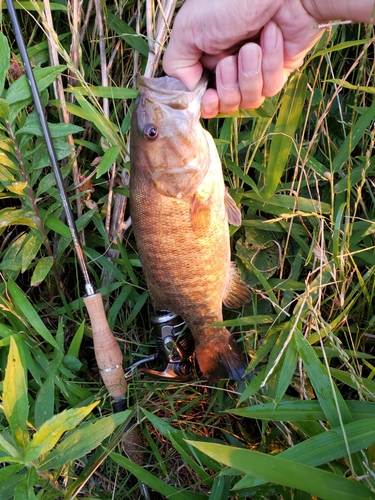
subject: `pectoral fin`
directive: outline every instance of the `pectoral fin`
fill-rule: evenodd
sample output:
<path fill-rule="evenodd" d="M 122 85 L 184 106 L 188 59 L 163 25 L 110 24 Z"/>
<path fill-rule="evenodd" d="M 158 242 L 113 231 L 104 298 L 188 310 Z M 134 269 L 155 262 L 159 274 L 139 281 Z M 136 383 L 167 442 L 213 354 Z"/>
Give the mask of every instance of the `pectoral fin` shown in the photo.
<path fill-rule="evenodd" d="M 225 295 L 223 299 L 223 303 L 226 307 L 233 308 L 237 308 L 245 304 L 250 300 L 251 296 L 251 292 L 249 288 L 246 284 L 242 279 L 235 263 L 231 262 L 228 284 Z"/>
<path fill-rule="evenodd" d="M 240 226 L 241 224 L 242 218 L 241 213 L 234 200 L 231 196 L 226 188 L 225 192 L 224 201 L 227 217 L 229 223 L 235 226 Z"/>
<path fill-rule="evenodd" d="M 211 197 L 204 200 L 195 192 L 190 205 L 190 217 L 192 228 L 195 234 L 199 237 L 203 237 L 207 234 L 211 221 Z"/>

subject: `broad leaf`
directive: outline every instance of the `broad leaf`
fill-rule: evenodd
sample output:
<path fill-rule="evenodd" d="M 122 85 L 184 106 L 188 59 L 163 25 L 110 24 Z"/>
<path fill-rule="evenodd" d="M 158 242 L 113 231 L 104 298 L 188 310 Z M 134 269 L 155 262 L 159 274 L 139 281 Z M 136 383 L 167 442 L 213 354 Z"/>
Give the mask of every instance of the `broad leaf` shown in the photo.
<path fill-rule="evenodd" d="M 6 94 L 6 99 L 9 105 L 30 99 L 32 98 L 28 81 L 26 75 L 23 75 L 11 85 Z M 67 67 L 61 65 L 59 66 L 40 68 L 35 68 L 33 71 L 39 92 L 41 92 L 54 82 L 58 75 L 62 73 Z"/>
<path fill-rule="evenodd" d="M 28 442 L 27 420 L 29 411 L 28 404 L 27 385 L 25 369 L 22 364 L 17 345 L 12 336 L 10 342 L 10 347 L 3 385 L 3 402 L 4 412 L 17 445 L 24 448 Z"/>
<path fill-rule="evenodd" d="M 9 117 L 9 111 L 10 111 L 8 103 L 4 99 L 0 98 L 0 118 L 1 118 L 6 121 L 8 121 Z"/>
<path fill-rule="evenodd" d="M 146 41 L 131 28 L 130 28 L 128 24 L 112 13 L 108 11 L 107 13 L 109 26 L 122 38 L 132 47 L 146 57 L 148 56 L 148 45 Z"/>
<path fill-rule="evenodd" d="M 19 481 L 15 490 L 13 500 L 38 500 L 35 494 L 34 488 L 40 481 L 37 473 L 34 467 L 28 468 L 28 470 L 24 478 L 20 481 Z"/>
<path fill-rule="evenodd" d="M 43 384 L 39 392 L 35 403 L 34 418 L 34 423 L 37 430 L 48 420 L 53 417 L 54 412 L 55 400 L 55 388 L 54 381 L 56 368 L 48 377 Z"/>
<path fill-rule="evenodd" d="M 14 500 L 14 496 L 17 485 L 24 480 L 27 476 L 27 472 L 19 472 L 15 473 L 3 481 L 0 482 L 0 498 L 3 500 Z"/>
<path fill-rule="evenodd" d="M 62 466 L 68 462 L 80 458 L 88 453 L 95 448 L 115 430 L 117 426 L 125 423 L 131 414 L 131 410 L 128 410 L 91 422 L 84 424 L 70 433 L 45 459 L 40 466 L 40 470 L 44 470 L 51 469 Z"/>
<path fill-rule="evenodd" d="M 116 146 L 112 146 L 106 150 L 100 162 L 96 176 L 96 179 L 100 177 L 104 174 L 111 168 L 113 164 L 117 159 L 120 153 L 120 149 Z"/>
<path fill-rule="evenodd" d="M 63 123 L 54 124 L 49 122 L 48 127 L 52 138 L 57 138 L 66 137 L 67 135 L 74 134 L 85 130 L 81 127 L 77 126 L 73 124 Z M 26 135 L 30 135 L 39 137 L 43 137 L 43 133 L 39 122 L 34 121 L 27 124 L 21 128 L 16 132 L 16 136 Z"/>
<path fill-rule="evenodd" d="M 31 286 L 37 286 L 43 281 L 50 271 L 53 265 L 53 257 L 42 257 L 42 258 L 38 260 L 37 265 L 36 265 L 31 278 Z"/>
<path fill-rule="evenodd" d="M 96 402 L 88 406 L 76 409 L 72 409 L 66 410 L 46 421 L 34 435 L 33 438 L 28 445 L 25 452 L 25 461 L 29 462 L 38 458 L 54 447 L 64 432 L 73 429 L 97 406 L 99 402 Z"/>
<path fill-rule="evenodd" d="M 45 238 L 43 234 L 39 232 L 34 232 L 36 233 L 31 232 L 28 236 L 22 249 L 22 267 L 21 269 L 23 273 L 29 266 L 36 256 L 40 249 L 42 245 Z"/>

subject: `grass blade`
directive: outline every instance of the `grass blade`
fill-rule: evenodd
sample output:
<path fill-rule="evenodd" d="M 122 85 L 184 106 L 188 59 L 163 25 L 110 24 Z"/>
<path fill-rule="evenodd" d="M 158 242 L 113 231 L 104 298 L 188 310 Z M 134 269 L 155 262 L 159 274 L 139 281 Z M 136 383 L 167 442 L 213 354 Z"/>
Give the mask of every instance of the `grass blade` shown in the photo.
<path fill-rule="evenodd" d="M 280 453 L 277 456 L 311 466 L 319 466 L 323 464 L 346 456 L 347 450 L 345 441 L 343 437 L 343 432 L 341 428 L 334 428 L 311 438 L 292 447 Z M 375 429 L 373 419 L 370 418 L 349 424 L 345 426 L 345 435 L 352 454 L 375 443 Z M 266 482 L 249 476 L 242 479 L 236 484 L 235 489 L 247 488 Z"/>
<path fill-rule="evenodd" d="M 190 491 L 178 490 L 171 485 L 167 484 L 144 468 L 136 464 L 122 455 L 113 452 L 110 455 L 113 460 L 122 467 L 123 467 L 137 477 L 139 480 L 165 497 L 175 500 L 207 500 L 207 497 Z"/>
<path fill-rule="evenodd" d="M 291 382 L 292 378 L 297 366 L 298 357 L 296 345 L 295 341 L 294 336 L 292 336 L 287 347 L 283 361 L 282 366 L 278 375 L 278 380 L 277 389 L 275 397 L 275 403 L 278 404 L 281 400 L 289 386 Z"/>
<path fill-rule="evenodd" d="M 0 33 L 0 95 L 2 94 L 4 87 L 5 79 L 9 68 L 10 58 L 10 52 L 9 45 L 7 39 L 3 33 Z"/>
<path fill-rule="evenodd" d="M 254 451 L 235 448 L 218 444 L 189 441 L 190 444 L 224 464 L 244 473 L 250 474 L 265 481 L 308 492 L 324 500 L 366 500 L 375 499 L 375 494 L 362 484 L 346 479 L 335 474 L 281 458 Z"/>
<path fill-rule="evenodd" d="M 8 280 L 8 289 L 11 296 L 14 302 L 22 313 L 38 334 L 42 336 L 45 341 L 58 350 L 60 350 L 57 343 L 46 326 L 40 318 L 37 312 L 26 296 L 16 284 L 12 280 Z"/>
<path fill-rule="evenodd" d="M 343 423 L 348 423 L 352 421 L 352 417 L 345 402 L 329 374 L 326 368 L 321 362 L 309 342 L 305 339 L 297 327 L 294 334 L 298 351 L 301 357 L 322 408 L 327 419 L 333 427 L 338 427 L 340 424 L 339 412 Z"/>
<path fill-rule="evenodd" d="M 373 121 L 375 113 L 375 101 L 360 117 L 356 123 L 353 126 L 349 135 L 345 139 L 343 143 L 335 157 L 332 164 L 332 168 L 333 172 L 337 172 L 343 165 L 347 160 L 350 155 L 351 151 L 355 148 L 359 141 L 363 138 L 363 134 Z"/>
<path fill-rule="evenodd" d="M 273 136 L 272 136 L 269 156 L 266 173 L 266 178 L 265 196 L 268 201 L 275 191 L 278 185 L 288 160 L 292 145 L 294 134 L 300 121 L 305 97 L 307 82 L 307 77 L 301 73 L 296 73 L 290 80 L 283 98 L 279 114 L 276 123 Z"/>
<path fill-rule="evenodd" d="M 280 421 L 306 421 L 325 420 L 325 415 L 318 400 L 292 400 L 294 401 L 281 402 L 276 407 L 274 403 L 269 403 L 242 408 L 226 410 L 228 413 L 232 413 L 239 416 L 263 420 Z M 345 401 L 354 420 L 367 419 L 375 414 L 375 403 L 360 401 Z"/>

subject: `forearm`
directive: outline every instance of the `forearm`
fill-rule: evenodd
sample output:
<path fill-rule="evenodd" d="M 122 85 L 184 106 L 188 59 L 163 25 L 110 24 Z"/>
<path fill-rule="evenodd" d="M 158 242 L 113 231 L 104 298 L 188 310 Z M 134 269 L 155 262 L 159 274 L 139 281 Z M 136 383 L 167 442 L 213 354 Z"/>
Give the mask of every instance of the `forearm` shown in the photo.
<path fill-rule="evenodd" d="M 337 20 L 351 20 L 355 22 L 373 23 L 375 10 L 375 0 L 301 0 L 304 7 L 312 17 L 322 21 Z"/>

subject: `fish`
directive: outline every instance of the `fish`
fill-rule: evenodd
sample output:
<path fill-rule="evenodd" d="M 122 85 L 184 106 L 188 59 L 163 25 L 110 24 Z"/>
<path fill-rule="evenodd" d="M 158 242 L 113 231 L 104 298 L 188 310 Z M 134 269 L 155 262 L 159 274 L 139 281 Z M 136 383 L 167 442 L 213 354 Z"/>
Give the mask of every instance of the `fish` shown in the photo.
<path fill-rule="evenodd" d="M 135 239 L 147 285 L 153 304 L 159 309 L 169 309 L 182 317 L 194 338 L 196 358 L 202 375 L 212 383 L 224 378 L 241 381 L 247 369 L 247 362 L 236 341 L 226 327 L 209 327 L 210 323 L 223 321 L 223 304 L 230 308 L 237 308 L 249 301 L 251 294 L 250 289 L 241 278 L 235 263 L 231 261 L 229 223 L 237 226 L 241 225 L 241 212 L 225 187 L 221 162 L 213 138 L 203 127 L 200 122 L 201 99 L 207 85 L 207 79 L 203 77 L 194 91 L 190 91 L 177 79 L 166 76 L 157 78 L 140 77 L 139 92 L 132 115 L 130 134 L 130 212 Z"/>

